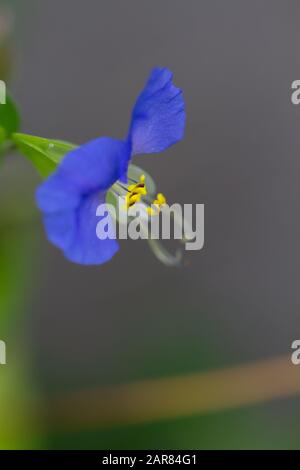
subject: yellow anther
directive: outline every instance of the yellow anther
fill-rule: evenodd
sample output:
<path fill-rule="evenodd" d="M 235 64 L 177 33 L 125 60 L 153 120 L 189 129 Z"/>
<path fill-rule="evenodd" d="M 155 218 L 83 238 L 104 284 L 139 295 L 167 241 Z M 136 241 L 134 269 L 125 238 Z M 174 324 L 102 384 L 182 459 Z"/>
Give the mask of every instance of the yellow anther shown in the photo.
<path fill-rule="evenodd" d="M 154 216 L 157 212 L 156 213 L 152 207 L 148 207 L 147 209 L 147 213 L 151 216 Z"/>
<path fill-rule="evenodd" d="M 160 212 L 160 208 L 164 205 L 165 205 L 167 201 L 165 197 L 162 193 L 158 193 L 155 200 L 153 201 L 152 206 L 147 208 L 147 211 L 150 216 L 152 216 L 157 214 Z"/>
<path fill-rule="evenodd" d="M 147 191 L 145 183 L 145 175 L 141 175 L 139 180 L 140 181 L 135 184 L 129 185 L 128 187 L 128 191 L 129 191 L 126 197 L 126 204 L 127 208 L 131 207 L 132 206 L 137 202 L 139 202 L 142 196 L 147 195 Z"/>
<path fill-rule="evenodd" d="M 160 206 L 164 205 L 167 202 L 165 197 L 162 193 L 158 193 L 156 197 L 158 198 L 154 201 L 154 204 L 156 204 Z"/>
<path fill-rule="evenodd" d="M 127 195 L 126 198 L 127 208 L 131 207 L 132 206 L 136 203 L 140 201 L 141 197 L 141 194 L 130 194 L 132 195 Z"/>

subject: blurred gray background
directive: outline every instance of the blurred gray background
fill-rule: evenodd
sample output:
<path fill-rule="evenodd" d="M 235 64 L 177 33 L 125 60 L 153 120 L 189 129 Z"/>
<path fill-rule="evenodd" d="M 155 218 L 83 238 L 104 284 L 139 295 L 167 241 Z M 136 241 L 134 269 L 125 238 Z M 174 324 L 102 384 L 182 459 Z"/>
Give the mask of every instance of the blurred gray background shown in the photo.
<path fill-rule="evenodd" d="M 300 108 L 291 104 L 291 82 L 300 78 L 300 5 L 298 1 L 184 0 L 38 0 L 27 0 L 16 23 L 18 34 L 13 90 L 23 110 L 23 132 L 81 143 L 97 136 L 122 137 L 127 133 L 132 105 L 153 66 L 167 66 L 174 72 L 176 84 L 184 90 L 187 112 L 187 127 L 184 141 L 160 155 L 139 157 L 135 162 L 153 175 L 159 187 L 172 202 L 205 203 L 205 248 L 189 257 L 189 266 L 178 269 L 166 268 L 155 259 L 145 242 L 125 242 L 111 263 L 97 268 L 86 268 L 68 263 L 59 252 L 47 242 L 40 222 L 38 228 L 42 247 L 36 272 L 36 291 L 30 306 L 30 335 L 36 351 L 36 374 L 47 389 L 68 388 L 78 384 L 114 383 L 139 378 L 216 368 L 255 359 L 290 353 L 291 341 L 300 337 L 299 252 L 300 226 L 299 218 L 300 126 Z M 19 157 L 19 168 L 31 175 L 33 171 Z"/>

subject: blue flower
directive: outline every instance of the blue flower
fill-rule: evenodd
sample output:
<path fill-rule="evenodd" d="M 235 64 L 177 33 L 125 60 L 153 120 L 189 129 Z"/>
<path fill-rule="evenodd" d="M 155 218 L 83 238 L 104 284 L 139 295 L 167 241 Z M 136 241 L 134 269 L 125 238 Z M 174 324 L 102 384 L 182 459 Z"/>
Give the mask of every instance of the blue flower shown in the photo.
<path fill-rule="evenodd" d="M 93 140 L 73 150 L 66 155 L 57 169 L 37 190 L 37 205 L 43 213 L 45 229 L 49 240 L 64 252 L 67 259 L 77 263 L 89 265 L 98 265 L 110 260 L 118 250 L 118 244 L 114 237 L 103 240 L 97 239 L 96 228 L 100 218 L 96 216 L 96 210 L 100 203 L 105 203 L 107 190 L 118 180 L 127 181 L 127 172 L 130 159 L 135 155 L 161 152 L 183 138 L 185 123 L 185 112 L 182 91 L 173 85 L 172 81 L 173 75 L 167 68 L 158 68 L 153 70 L 144 89 L 138 98 L 132 112 L 132 118 L 127 138 L 125 141 L 104 137 Z"/>

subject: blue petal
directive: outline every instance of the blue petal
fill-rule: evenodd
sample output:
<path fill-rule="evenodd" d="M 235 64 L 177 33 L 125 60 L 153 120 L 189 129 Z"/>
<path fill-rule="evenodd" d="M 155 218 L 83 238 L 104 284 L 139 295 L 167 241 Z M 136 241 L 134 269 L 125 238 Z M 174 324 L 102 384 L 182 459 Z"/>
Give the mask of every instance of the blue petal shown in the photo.
<path fill-rule="evenodd" d="M 82 194 L 88 194 L 97 190 L 106 190 L 126 172 L 127 167 L 130 156 L 130 143 L 121 141 L 115 139 L 102 137 L 89 142 L 68 153 L 63 160 L 54 174 L 49 177 L 38 189 L 37 194 L 37 205 L 43 211 L 48 213 L 53 212 L 60 211 L 78 206 Z"/>
<path fill-rule="evenodd" d="M 153 70 L 147 83 L 144 89 L 140 95 L 134 107 L 132 115 L 132 120 L 129 133 L 129 139 L 132 145 L 132 154 L 158 153 L 162 151 L 183 138 L 185 126 L 185 111 L 183 95 L 182 91 L 173 85 L 172 80 L 173 75 L 167 68 L 158 68 Z"/>
<path fill-rule="evenodd" d="M 77 207 L 80 201 L 80 193 L 76 185 L 62 174 L 62 172 L 58 169 L 54 174 L 49 177 L 46 181 L 39 186 L 36 193 L 36 199 L 38 207 L 41 211 L 49 213 L 71 209 Z"/>
<path fill-rule="evenodd" d="M 114 232 L 110 234 L 111 238 L 105 240 L 101 240 L 97 237 L 96 232 L 97 225 L 102 218 L 96 216 L 97 207 L 101 204 L 105 204 L 105 193 L 94 193 L 87 196 L 83 196 L 78 208 L 61 212 L 45 214 L 44 219 L 44 223 L 48 238 L 53 244 L 63 250 L 66 257 L 73 262 L 86 265 L 99 265 L 109 260 L 120 249 L 116 241 Z"/>
<path fill-rule="evenodd" d="M 65 251 L 72 243 L 76 233 L 76 209 L 66 210 L 67 211 L 49 213 L 45 213 L 43 219 L 45 228 L 47 235 L 49 241 L 62 250 Z"/>
<path fill-rule="evenodd" d="M 47 179 L 38 189 L 36 197 L 38 206 L 44 213 L 44 223 L 48 238 L 53 244 L 61 249 L 69 260 L 82 264 L 101 264 L 109 260 L 118 250 L 118 244 L 114 238 L 99 240 L 96 234 L 96 228 L 100 219 L 95 215 L 98 205 L 105 202 L 106 190 L 120 178 L 126 171 L 131 152 L 130 143 L 107 138 L 101 138 L 90 142 L 68 153 L 54 174 Z"/>
<path fill-rule="evenodd" d="M 76 185 L 80 189 L 81 193 L 89 193 L 95 190 L 107 190 L 126 170 L 131 153 L 130 143 L 126 141 L 121 141 L 114 139 L 105 137 L 101 137 L 87 143 L 68 153 L 60 165 L 59 170 L 62 174 Z"/>
<path fill-rule="evenodd" d="M 96 216 L 97 207 L 101 204 L 105 204 L 105 193 L 99 194 L 93 194 L 83 198 L 79 207 L 76 212 L 76 225 L 72 242 L 64 252 L 65 256 L 71 261 L 76 263 L 88 265 L 98 265 L 109 261 L 118 250 L 119 246 L 115 239 L 115 234 L 110 234 L 111 238 L 100 240 L 97 236 L 96 231 L 100 218 Z"/>

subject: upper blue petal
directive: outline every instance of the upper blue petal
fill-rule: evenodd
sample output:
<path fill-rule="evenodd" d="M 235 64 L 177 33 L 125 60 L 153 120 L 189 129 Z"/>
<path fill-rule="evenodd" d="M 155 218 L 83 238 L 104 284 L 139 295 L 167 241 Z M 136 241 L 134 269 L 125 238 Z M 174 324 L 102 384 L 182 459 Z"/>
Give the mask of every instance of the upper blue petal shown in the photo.
<path fill-rule="evenodd" d="M 132 145 L 132 154 L 153 153 L 161 152 L 170 146 L 183 138 L 185 126 L 185 109 L 183 95 L 182 91 L 172 83 L 173 75 L 171 71 L 165 68 L 156 68 L 152 72 L 148 81 L 144 89 L 138 98 L 133 110 L 131 124 L 129 132 L 129 139 Z"/>
<path fill-rule="evenodd" d="M 65 256 L 71 261 L 81 264 L 95 265 L 104 263 L 110 259 L 118 250 L 119 246 L 115 239 L 114 226 L 111 226 L 110 238 L 103 240 L 98 239 L 96 232 L 97 226 L 101 218 L 96 215 L 97 207 L 101 204 L 105 204 L 105 193 L 93 193 L 82 198 L 78 207 L 74 210 L 67 210 L 59 212 L 44 214 L 44 223 L 48 238 L 52 243 L 63 251 Z"/>
<path fill-rule="evenodd" d="M 102 137 L 91 141 L 70 152 L 64 159 L 59 167 L 59 171 L 61 172 L 79 188 L 81 192 L 87 193 L 97 189 L 104 190 L 108 189 L 126 170 L 131 150 L 129 142 L 106 137 Z"/>

